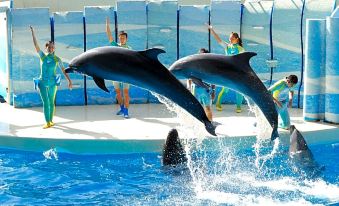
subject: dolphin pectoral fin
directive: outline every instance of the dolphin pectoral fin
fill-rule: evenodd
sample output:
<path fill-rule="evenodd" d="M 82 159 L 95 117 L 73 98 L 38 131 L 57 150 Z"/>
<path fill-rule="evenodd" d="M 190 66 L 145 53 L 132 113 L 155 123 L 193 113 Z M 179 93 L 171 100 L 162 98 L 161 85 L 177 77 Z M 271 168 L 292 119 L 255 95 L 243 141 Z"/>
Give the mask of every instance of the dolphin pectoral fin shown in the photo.
<path fill-rule="evenodd" d="M 93 79 L 97 86 L 103 90 L 109 93 L 109 91 L 105 85 L 105 83 L 104 79 L 96 77 L 93 77 Z"/>
<path fill-rule="evenodd" d="M 206 130 L 212 135 L 215 136 L 217 136 L 215 132 L 216 126 L 214 126 L 210 121 L 206 121 L 204 122 Z"/>
<path fill-rule="evenodd" d="M 150 59 L 158 61 L 158 55 L 162 53 L 167 53 L 163 50 L 158 48 L 150 48 L 152 49 L 148 49 L 143 51 L 139 51 L 139 53 L 146 57 L 150 58 Z"/>

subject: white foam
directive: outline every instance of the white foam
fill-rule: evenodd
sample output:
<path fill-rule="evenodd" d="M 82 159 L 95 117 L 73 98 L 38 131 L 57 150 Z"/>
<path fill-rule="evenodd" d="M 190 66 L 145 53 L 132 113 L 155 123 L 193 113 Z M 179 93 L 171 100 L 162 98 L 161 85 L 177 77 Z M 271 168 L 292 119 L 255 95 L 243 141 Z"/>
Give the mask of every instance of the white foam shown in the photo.
<path fill-rule="evenodd" d="M 306 199 L 301 198 L 297 200 L 287 201 L 281 201 L 273 199 L 269 197 L 260 196 L 252 194 L 246 195 L 241 194 L 229 193 L 217 191 L 206 191 L 199 193 L 197 196 L 198 199 L 203 199 L 212 201 L 218 204 L 226 204 L 242 206 L 259 206 L 266 205 L 285 206 L 306 205 L 313 205 L 312 203 L 305 200 Z"/>
<path fill-rule="evenodd" d="M 303 182 L 305 185 L 300 186 L 299 190 L 306 194 L 307 195 L 313 196 L 322 199 L 327 199 L 331 201 L 332 202 L 339 202 L 339 185 L 330 184 L 325 182 L 324 180 L 310 181 L 307 180 Z"/>
<path fill-rule="evenodd" d="M 44 157 L 47 159 L 53 159 L 58 160 L 58 156 L 57 152 L 55 148 L 53 148 L 44 152 L 43 153 Z"/>

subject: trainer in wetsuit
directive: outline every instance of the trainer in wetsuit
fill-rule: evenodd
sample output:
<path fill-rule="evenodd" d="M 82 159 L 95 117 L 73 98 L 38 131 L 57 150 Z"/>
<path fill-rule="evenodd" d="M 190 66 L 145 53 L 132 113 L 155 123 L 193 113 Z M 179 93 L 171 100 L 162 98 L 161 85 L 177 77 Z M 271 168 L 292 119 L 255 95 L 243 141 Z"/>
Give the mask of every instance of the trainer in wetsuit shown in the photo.
<path fill-rule="evenodd" d="M 40 77 L 34 81 L 39 89 L 41 98 L 43 103 L 43 109 L 46 123 L 42 128 L 48 128 L 54 126 L 53 118 L 55 111 L 55 99 L 57 90 L 57 86 L 60 85 L 60 75 L 56 75 L 56 68 L 59 67 L 66 78 L 68 82 L 69 89 L 72 89 L 72 82 L 68 75 L 65 71 L 63 64 L 60 58 L 55 55 L 55 47 L 54 42 L 48 41 L 45 45 L 46 50 L 47 54 L 41 51 L 36 39 L 33 27 L 31 25 L 30 28 L 32 33 L 33 41 L 35 48 L 39 55 L 40 59 Z"/>
<path fill-rule="evenodd" d="M 292 103 L 294 91 L 293 90 L 298 81 L 298 77 L 295 75 L 291 75 L 287 77 L 278 81 L 268 89 L 271 93 L 273 97 L 274 103 L 275 101 L 277 111 L 279 115 L 278 122 L 278 127 L 284 129 L 288 130 L 290 126 L 290 118 L 287 107 L 292 107 Z M 288 97 L 288 102 L 287 100 Z"/>
<path fill-rule="evenodd" d="M 200 79 L 199 78 L 191 77 L 188 81 L 188 87 L 189 89 L 192 93 L 202 105 L 209 120 L 212 121 L 213 117 L 212 112 L 212 102 L 215 97 L 215 85 L 211 85 L 204 82 Z M 199 49 L 199 53 L 209 53 L 209 51 L 204 48 Z"/>
<path fill-rule="evenodd" d="M 242 53 L 246 50 L 242 47 L 242 41 L 238 34 L 239 33 L 232 32 L 229 36 L 229 43 L 227 43 L 220 38 L 218 34 L 214 31 L 213 27 L 208 25 L 208 28 L 211 32 L 214 37 L 217 41 L 225 50 L 225 55 L 230 56 L 236 55 L 237 54 Z M 221 103 L 222 101 L 222 97 L 228 92 L 228 88 L 222 87 L 222 90 L 219 92 L 216 104 L 216 108 L 218 111 L 222 111 Z M 241 107 L 243 100 L 243 95 L 236 92 L 236 112 L 238 113 L 242 112 Z"/>

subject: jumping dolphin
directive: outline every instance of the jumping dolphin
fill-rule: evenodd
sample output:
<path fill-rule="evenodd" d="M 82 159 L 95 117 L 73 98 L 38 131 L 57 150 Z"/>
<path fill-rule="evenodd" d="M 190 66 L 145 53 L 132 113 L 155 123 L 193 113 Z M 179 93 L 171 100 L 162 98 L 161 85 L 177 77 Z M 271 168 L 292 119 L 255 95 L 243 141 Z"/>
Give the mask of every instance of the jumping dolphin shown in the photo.
<path fill-rule="evenodd" d="M 178 136 L 178 133 L 176 129 L 172 129 L 168 134 L 163 150 L 163 165 L 166 166 L 174 166 L 187 162 L 187 158 L 186 157 L 185 152 L 182 145 L 181 146 L 180 140 Z"/>
<path fill-rule="evenodd" d="M 216 137 L 215 128 L 208 119 L 203 108 L 197 100 L 185 87 L 185 86 L 170 73 L 167 68 L 160 63 L 157 57 L 161 53 L 166 53 L 163 50 L 154 48 L 143 51 L 135 51 L 118 47 L 107 46 L 105 47 L 100 47 L 89 50 L 79 55 L 72 59 L 65 73 L 75 72 L 92 76 L 98 87 L 107 92 L 109 92 L 105 85 L 104 79 L 125 82 L 153 91 L 169 99 L 177 104 L 188 112 L 204 124 L 207 131 Z"/>
<path fill-rule="evenodd" d="M 304 172 L 310 177 L 315 177 L 319 175 L 324 168 L 325 167 L 320 167 L 316 161 L 315 161 L 312 153 L 310 149 L 309 149 L 305 140 L 301 133 L 296 129 L 294 125 L 290 125 L 290 137 L 289 156 L 290 158 L 296 166 Z"/>
<path fill-rule="evenodd" d="M 256 53 L 250 52 L 245 52 L 237 55 L 230 56 L 208 53 L 191 55 L 180 59 L 173 63 L 169 69 L 177 78 L 189 78 L 193 77 L 201 79 L 212 84 L 219 85 L 231 88 L 251 98 L 256 103 L 263 113 L 273 129 L 271 139 L 272 140 L 279 136 L 277 131 L 278 121 L 278 116 L 272 96 L 250 66 L 249 63 L 250 58 L 256 55 Z"/>

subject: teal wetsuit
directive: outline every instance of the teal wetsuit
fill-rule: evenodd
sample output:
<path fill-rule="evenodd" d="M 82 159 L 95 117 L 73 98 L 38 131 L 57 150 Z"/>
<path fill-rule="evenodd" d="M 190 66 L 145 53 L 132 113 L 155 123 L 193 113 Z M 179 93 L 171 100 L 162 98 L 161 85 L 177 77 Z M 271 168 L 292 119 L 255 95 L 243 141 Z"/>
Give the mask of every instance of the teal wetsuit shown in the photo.
<path fill-rule="evenodd" d="M 40 72 L 39 82 L 39 86 L 40 94 L 43 104 L 43 109 L 46 122 L 48 123 L 52 122 L 55 110 L 55 105 L 55 103 L 54 105 L 57 88 L 56 71 L 57 66 L 58 66 L 63 69 L 63 65 L 62 62 L 59 57 L 58 57 L 54 54 L 55 53 L 46 55 L 41 51 L 39 51 L 40 62 L 41 74 Z"/>
<path fill-rule="evenodd" d="M 227 44 L 224 42 L 223 41 L 220 45 L 224 47 L 225 51 L 225 55 L 230 56 L 245 52 L 244 51 L 244 48 L 242 47 L 238 44 Z M 218 95 L 216 106 L 217 106 L 217 109 L 221 110 L 221 104 L 223 96 L 228 92 L 228 88 L 222 87 L 222 89 Z M 243 95 L 236 93 L 236 100 L 237 110 L 240 110 L 241 112 L 241 105 L 243 101 Z"/>
<path fill-rule="evenodd" d="M 289 92 L 293 92 L 293 89 L 294 87 L 289 88 L 285 80 L 286 79 L 282 79 L 277 82 L 268 89 L 271 93 L 274 98 L 281 102 L 282 106 L 281 108 L 276 105 L 276 109 L 277 109 L 279 115 L 278 122 L 279 122 L 278 125 L 280 128 L 288 129 L 290 125 L 290 118 L 287 107 L 289 102 L 288 99 L 288 94 Z"/>

